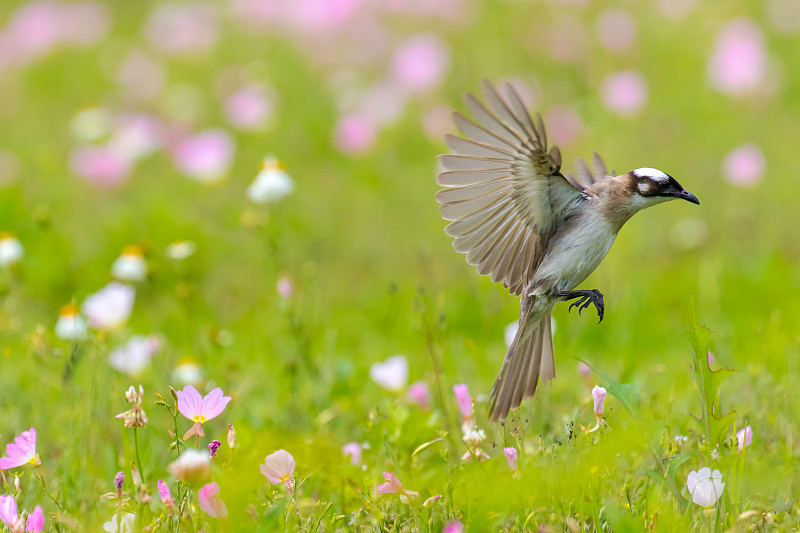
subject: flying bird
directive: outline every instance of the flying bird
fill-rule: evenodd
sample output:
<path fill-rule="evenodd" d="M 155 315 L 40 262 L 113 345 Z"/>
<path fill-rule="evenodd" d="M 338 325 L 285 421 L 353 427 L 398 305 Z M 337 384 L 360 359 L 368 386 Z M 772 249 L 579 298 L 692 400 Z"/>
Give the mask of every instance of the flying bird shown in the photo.
<path fill-rule="evenodd" d="M 554 361 L 551 331 L 551 313 L 557 302 L 574 300 L 569 309 L 577 307 L 579 312 L 594 304 L 601 322 L 604 314 L 603 295 L 596 289 L 576 289 L 598 266 L 608 252 L 622 226 L 639 210 L 678 198 L 699 205 L 697 197 L 686 190 L 672 176 L 653 168 L 639 168 L 620 175 L 608 171 L 599 155 L 593 155 L 594 173 L 583 160 L 577 160 L 576 173 L 580 180 L 561 171 L 561 153 L 556 145 L 549 149 L 543 121 L 538 114 L 535 123 L 513 86 L 507 85 L 505 100 L 488 80 L 484 84 L 487 106 L 471 94 L 466 94 L 466 103 L 475 120 L 454 111 L 454 122 L 464 137 L 446 135 L 446 143 L 452 153 L 440 156 L 441 169 L 436 182 L 443 187 L 436 195 L 442 217 L 451 222 L 444 231 L 454 239 L 453 247 L 482 275 L 488 275 L 522 298 L 518 331 L 505 357 L 491 393 L 490 420 L 501 421 L 525 399 L 534 395 L 539 381 L 554 379 Z"/>

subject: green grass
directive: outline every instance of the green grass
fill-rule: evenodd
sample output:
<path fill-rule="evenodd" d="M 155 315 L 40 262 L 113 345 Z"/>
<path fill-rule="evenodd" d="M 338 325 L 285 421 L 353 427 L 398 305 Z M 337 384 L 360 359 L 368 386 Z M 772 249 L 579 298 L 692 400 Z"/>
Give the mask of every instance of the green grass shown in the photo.
<path fill-rule="evenodd" d="M 20 472 L 19 506 L 29 510 L 41 503 L 47 516 L 46 530 L 97 531 L 114 514 L 118 501 L 106 498 L 117 470 L 126 472 L 127 507 L 155 531 L 168 531 L 155 483 L 169 478 L 171 415 L 155 403 L 157 391 L 170 402 L 174 367 L 186 356 L 201 364 L 204 375 L 201 392 L 219 385 L 233 399 L 221 417 L 207 423 L 201 449 L 214 437 L 224 443 L 228 422 L 235 425 L 240 443 L 229 462 L 225 443 L 212 475 L 230 512 L 227 522 L 208 518 L 197 505 L 196 488 L 188 492 L 193 509 L 180 531 L 437 531 L 458 518 L 468 531 L 706 531 L 790 531 L 800 526 L 797 421 L 800 417 L 798 346 L 800 263 L 796 200 L 800 191 L 796 161 L 798 36 L 771 35 L 761 8 L 744 1 L 696 8 L 684 22 L 663 21 L 652 6 L 625 4 L 640 24 L 636 47 L 618 56 L 601 50 L 593 33 L 600 4 L 582 8 L 555 3 L 491 2 L 471 4 L 470 15 L 458 24 L 398 17 L 389 21 L 392 37 L 434 30 L 451 46 L 451 64 L 442 87 L 410 101 L 400 122 L 383 130 L 371 151 L 355 157 L 339 154 L 331 141 L 338 111 L 328 79 L 349 65 L 318 65 L 299 44 L 278 34 L 252 36 L 224 18 L 219 44 L 209 56 L 165 59 L 170 84 L 191 84 L 202 102 L 192 128 L 226 127 L 214 82 L 226 67 L 241 66 L 280 95 L 273 128 L 263 133 L 236 133 L 236 160 L 226 180 L 208 187 L 179 175 L 163 152 L 140 162 L 129 182 L 114 191 L 96 190 L 69 172 L 69 119 L 82 107 L 102 105 L 116 112 L 128 109 L 115 90 L 114 72 L 127 51 L 141 45 L 141 28 L 152 1 L 135 8 L 111 2 L 115 25 L 103 45 L 58 51 L 1 79 L 0 148 L 16 154 L 22 167 L 17 181 L 0 187 L 0 231 L 11 231 L 23 242 L 27 256 L 13 270 L 0 272 L 0 433 L 4 443 L 34 425 L 43 474 L 59 505 L 46 497 L 30 466 L 6 472 L 5 494 L 14 489 L 13 472 Z M 421 117 L 433 104 L 462 109 L 461 93 L 478 90 L 482 79 L 517 78 L 540 85 L 539 110 L 563 103 L 577 108 L 584 125 L 573 144 L 561 147 L 569 171 L 572 159 L 598 150 L 617 171 L 644 166 L 663 168 L 701 199 L 701 206 L 673 203 L 639 214 L 623 229 L 608 258 L 581 287 L 601 289 L 607 299 L 604 322 L 555 309 L 556 378 L 503 427 L 487 422 L 485 400 L 505 352 L 503 328 L 518 317 L 518 300 L 470 268 L 452 249 L 435 204 L 435 158 L 445 145 L 424 135 Z M 83 299 L 109 282 L 109 267 L 124 245 L 142 245 L 152 272 L 138 288 L 133 315 L 123 331 L 86 340 L 71 379 L 63 379 L 71 347 L 52 333 L 60 305 Z M 764 99 L 730 99 L 710 89 L 705 68 L 717 28 L 734 16 L 753 16 L 765 29 L 770 54 L 781 68 L 776 93 Z M 695 417 L 703 414 L 687 332 L 691 298 L 701 322 L 710 328 L 714 366 L 737 370 L 717 390 L 723 412 L 734 411 L 735 429 L 753 425 L 753 445 L 740 454 L 729 431 L 717 449 Z M 608 72 L 638 68 L 649 82 L 649 100 L 641 116 L 623 120 L 604 109 L 597 88 Z M 433 391 L 433 409 L 427 413 L 369 380 L 369 366 L 398 353 L 408 357 L 411 381 L 424 380 Z M 297 192 L 269 210 L 248 205 L 244 192 L 266 152 L 277 153 L 296 182 Z M 113 416 L 127 409 L 124 394 L 129 385 L 144 385 L 149 423 L 139 433 L 145 482 L 154 502 L 144 506 L 130 481 L 134 434 Z M 139 379 L 121 375 L 108 365 L 108 353 L 133 334 L 163 334 L 165 347 Z M 721 176 L 721 159 L 745 141 L 758 143 L 768 160 L 767 177 L 755 188 L 734 188 Z M 465 382 L 476 399 L 476 423 L 488 436 L 481 448 L 493 458 L 481 463 L 461 461 L 460 418 L 451 386 Z M 586 59 L 566 66 L 549 59 L 544 31 L 564 16 L 586 28 Z M 685 488 L 687 474 L 704 466 L 719 469 L 727 486 L 715 517 L 708 521 Z M 282 447 L 297 460 L 295 506 L 284 488 L 271 486 L 257 469 L 266 455 Z M 595 423 L 590 392 L 595 383 L 609 388 L 606 429 L 585 434 Z M 376 492 L 385 472 L 394 472 L 407 488 L 421 492 L 411 503 Z M 199 252 L 178 266 L 164 258 L 163 249 L 178 238 L 197 242 Z M 682 247 L 679 221 L 697 218 L 708 233 L 695 248 Z M 366 443 L 363 469 L 349 463 L 339 449 L 349 441 Z M 520 471 L 513 475 L 501 452 L 505 445 L 519 448 Z M 292 279 L 296 293 L 286 302 L 274 290 L 280 276 Z M 379 64 L 355 70 L 365 84 L 383 74 Z M 586 381 L 575 370 L 582 359 L 598 370 Z M 143 110 L 166 115 L 163 97 Z M 443 440 L 412 456 L 418 446 L 444 436 Z M 443 495 L 433 506 L 421 506 L 432 495 Z M 181 436 L 191 424 L 178 417 Z"/>

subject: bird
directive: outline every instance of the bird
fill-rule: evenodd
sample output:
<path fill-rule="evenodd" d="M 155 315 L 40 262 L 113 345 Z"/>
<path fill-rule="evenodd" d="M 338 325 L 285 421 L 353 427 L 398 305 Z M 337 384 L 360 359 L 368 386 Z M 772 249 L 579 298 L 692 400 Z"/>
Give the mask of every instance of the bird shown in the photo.
<path fill-rule="evenodd" d="M 567 310 L 577 308 L 579 313 L 594 304 L 601 323 L 605 310 L 603 293 L 596 289 L 576 289 L 603 261 L 623 225 L 638 211 L 677 198 L 699 205 L 699 200 L 666 172 L 645 166 L 619 175 L 609 171 L 599 154 L 593 153 L 593 171 L 583 159 L 576 160 L 576 177 L 561 171 L 562 157 L 558 146 L 549 147 L 541 114 L 534 120 L 515 88 L 506 83 L 504 98 L 490 81 L 483 81 L 486 105 L 469 92 L 464 99 L 474 120 L 454 110 L 453 121 L 463 136 L 449 134 L 444 138 L 450 153 L 439 156 L 439 170 L 436 179 L 441 189 L 435 194 L 442 217 L 449 222 L 444 232 L 454 239 L 453 246 L 480 274 L 502 283 L 511 293 L 520 297 L 519 328 L 506 354 L 490 395 L 489 420 L 500 423 L 525 400 L 535 394 L 538 383 L 552 380 L 555 376 L 551 313 L 558 301 L 573 301 Z"/>

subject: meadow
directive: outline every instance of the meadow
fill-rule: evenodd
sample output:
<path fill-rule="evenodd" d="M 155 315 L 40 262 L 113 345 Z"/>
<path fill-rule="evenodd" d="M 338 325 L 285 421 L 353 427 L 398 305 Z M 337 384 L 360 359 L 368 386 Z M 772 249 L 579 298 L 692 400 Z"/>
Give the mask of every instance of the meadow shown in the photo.
<path fill-rule="evenodd" d="M 4 531 L 210 532 L 257 531 L 485 532 L 794 531 L 800 528 L 800 439 L 795 438 L 800 418 L 800 240 L 797 236 L 800 4 L 797 0 L 596 2 L 588 0 L 207 0 L 135 1 L 7 0 L 0 7 L 0 442 L 4 446 L 0 511 Z M 701 200 L 699 207 L 678 201 L 638 214 L 624 227 L 606 260 L 582 286 L 605 294 L 605 320 L 555 307 L 556 378 L 501 425 L 487 421 L 487 397 L 506 350 L 506 329 L 518 319 L 519 300 L 469 266 L 453 249 L 435 202 L 437 154 L 444 153 L 451 108 L 466 112 L 462 94 L 479 91 L 482 79 L 512 82 L 532 109 L 540 113 L 569 170 L 596 151 L 619 173 L 642 166 L 664 169 Z"/>

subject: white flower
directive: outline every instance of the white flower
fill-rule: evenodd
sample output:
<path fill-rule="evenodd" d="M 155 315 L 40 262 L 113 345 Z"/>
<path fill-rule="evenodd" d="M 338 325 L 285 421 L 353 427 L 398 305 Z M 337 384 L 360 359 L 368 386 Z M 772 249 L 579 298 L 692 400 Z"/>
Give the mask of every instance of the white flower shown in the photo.
<path fill-rule="evenodd" d="M 370 367 L 370 377 L 377 383 L 386 389 L 392 391 L 400 391 L 406 386 L 408 378 L 408 364 L 406 358 L 401 355 L 396 355 L 383 362 L 375 363 Z"/>
<path fill-rule="evenodd" d="M 118 519 L 118 515 L 115 514 L 110 521 L 104 523 L 103 530 L 109 533 L 133 533 L 135 525 L 135 515 L 132 513 L 127 513 L 121 517 L 121 520 Z"/>
<path fill-rule="evenodd" d="M 290 176 L 282 168 L 280 163 L 275 157 L 270 155 L 265 158 L 261 170 L 256 177 L 253 183 L 248 187 L 247 192 L 248 199 L 255 203 L 268 203 L 278 201 L 292 193 L 294 190 L 294 183 Z"/>
<path fill-rule="evenodd" d="M 24 256 L 24 249 L 18 239 L 9 233 L 0 233 L 0 267 L 8 266 L 18 262 Z"/>
<path fill-rule="evenodd" d="M 87 330 L 87 325 L 86 321 L 79 313 L 75 305 L 69 304 L 61 309 L 60 313 L 55 326 L 55 332 L 56 336 L 64 340 L 71 340 L 73 341 L 83 339 Z"/>
<path fill-rule="evenodd" d="M 178 365 L 174 370 L 172 376 L 173 380 L 183 385 L 192 385 L 197 383 L 202 379 L 203 375 L 201 367 L 190 358 L 182 358 Z"/>
<path fill-rule="evenodd" d="M 473 427 L 466 431 L 463 436 L 463 440 L 469 448 L 474 449 L 482 442 L 487 438 L 484 431 L 480 429 Z"/>
<path fill-rule="evenodd" d="M 706 509 L 713 507 L 721 496 L 724 490 L 725 484 L 721 482 L 722 475 L 719 470 L 711 471 L 709 467 L 704 467 L 697 471 L 691 471 L 687 478 L 687 488 L 691 495 L 694 503 Z"/>
<path fill-rule="evenodd" d="M 120 372 L 132 376 L 139 376 L 148 365 L 152 356 L 156 354 L 161 348 L 161 340 L 155 336 L 142 336 L 136 335 L 131 337 L 127 343 L 111 352 L 110 357 L 110 362 L 111 366 Z"/>
<path fill-rule="evenodd" d="M 143 281 L 147 273 L 147 264 L 140 249 L 135 246 L 130 246 L 125 248 L 120 256 L 114 262 L 111 269 L 112 276 L 121 281 Z"/>
<path fill-rule="evenodd" d="M 183 241 L 176 241 L 167 246 L 166 250 L 166 254 L 171 260 L 180 261 L 185 259 L 196 253 L 196 244 L 191 241 L 185 240 Z"/>
<path fill-rule="evenodd" d="M 118 282 L 111 282 L 104 288 L 86 298 L 82 307 L 83 312 L 88 318 L 91 327 L 101 330 L 111 330 L 119 328 L 128 320 L 134 303 L 135 293 L 133 288 Z"/>
<path fill-rule="evenodd" d="M 207 479 L 211 473 L 211 460 L 208 451 L 202 451 L 190 448 L 180 455 L 180 457 L 168 465 L 166 469 L 171 474 L 179 481 L 196 482 L 201 482 Z"/>

